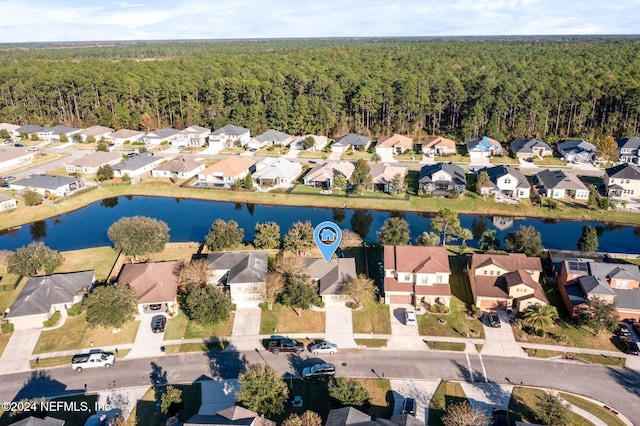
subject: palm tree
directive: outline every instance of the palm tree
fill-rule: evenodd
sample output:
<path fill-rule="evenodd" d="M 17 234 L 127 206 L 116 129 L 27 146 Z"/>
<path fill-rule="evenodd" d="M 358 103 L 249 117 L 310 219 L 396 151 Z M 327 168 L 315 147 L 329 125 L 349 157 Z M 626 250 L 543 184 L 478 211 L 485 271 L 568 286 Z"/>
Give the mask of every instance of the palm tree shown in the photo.
<path fill-rule="evenodd" d="M 481 249 L 485 250 L 492 250 L 496 248 L 500 245 L 500 241 L 497 238 L 497 230 L 492 229 L 490 230 L 485 230 L 481 235 L 479 241 L 479 245 Z"/>
<path fill-rule="evenodd" d="M 522 318 L 522 322 L 527 326 L 537 330 L 541 330 L 545 333 L 547 328 L 551 327 L 558 318 L 558 313 L 556 307 L 549 305 L 534 304 L 528 307 L 523 313 Z"/>

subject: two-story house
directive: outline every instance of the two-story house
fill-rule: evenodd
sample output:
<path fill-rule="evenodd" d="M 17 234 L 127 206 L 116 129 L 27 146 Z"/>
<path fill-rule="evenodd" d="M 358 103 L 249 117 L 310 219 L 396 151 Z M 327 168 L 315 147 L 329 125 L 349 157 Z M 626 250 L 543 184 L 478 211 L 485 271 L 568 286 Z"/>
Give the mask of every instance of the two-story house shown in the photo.
<path fill-rule="evenodd" d="M 638 265 L 601 262 L 588 259 L 563 260 L 558 278 L 558 288 L 569 313 L 575 318 L 581 315 L 583 311 L 589 309 L 588 304 L 589 299 L 597 297 L 610 303 L 614 303 L 620 319 L 632 318 L 640 322 L 640 269 Z"/>
<path fill-rule="evenodd" d="M 264 285 L 264 279 L 268 272 L 268 251 L 252 251 L 250 252 L 239 252 L 211 253 L 207 255 L 207 259 L 208 281 L 210 285 L 219 285 L 229 292 L 232 303 L 239 305 L 257 305 L 260 301 L 260 287 Z"/>
<path fill-rule="evenodd" d="M 469 259 L 467 270 L 475 305 L 481 309 L 511 309 L 517 311 L 521 311 L 534 304 L 549 304 L 539 280 L 542 269 L 540 258 L 527 256 L 520 253 L 510 253 L 508 254 L 473 254 Z"/>
<path fill-rule="evenodd" d="M 628 200 L 640 197 L 640 167 L 634 164 L 628 162 L 606 169 L 603 178 L 606 193 L 608 197 L 621 200 Z"/>
<path fill-rule="evenodd" d="M 448 163 L 438 163 L 424 166 L 421 168 L 418 180 L 419 188 L 426 194 L 436 194 L 447 195 L 453 193 L 465 194 L 466 186 L 466 176 L 463 168 L 456 164 L 450 162 Z"/>
<path fill-rule="evenodd" d="M 250 143 L 250 129 L 228 124 L 212 132 L 209 137 L 209 146 L 211 147 L 215 146 L 221 149 L 233 147 L 236 142 L 242 146 Z"/>
<path fill-rule="evenodd" d="M 618 146 L 619 158 L 619 163 L 630 163 L 637 164 L 639 163 L 640 147 L 640 137 L 627 137 L 615 139 Z"/>
<path fill-rule="evenodd" d="M 418 306 L 428 307 L 434 304 L 450 308 L 451 291 L 449 283 L 449 278 L 451 273 L 447 251 L 445 247 L 409 246 L 384 246 L 384 296 L 386 304 L 412 304 Z"/>
<path fill-rule="evenodd" d="M 178 146 L 201 147 L 206 145 L 209 140 L 211 134 L 211 130 L 207 128 L 193 125 L 186 128 L 174 135 L 171 142 L 173 146 Z"/>
<path fill-rule="evenodd" d="M 492 184 L 491 187 L 486 188 L 487 192 L 492 193 L 496 198 L 501 197 L 517 200 L 524 198 L 528 198 L 530 194 L 530 184 L 524 175 L 512 166 L 498 165 L 500 166 L 486 167 L 477 171 L 477 175 L 484 171 L 487 173 Z"/>

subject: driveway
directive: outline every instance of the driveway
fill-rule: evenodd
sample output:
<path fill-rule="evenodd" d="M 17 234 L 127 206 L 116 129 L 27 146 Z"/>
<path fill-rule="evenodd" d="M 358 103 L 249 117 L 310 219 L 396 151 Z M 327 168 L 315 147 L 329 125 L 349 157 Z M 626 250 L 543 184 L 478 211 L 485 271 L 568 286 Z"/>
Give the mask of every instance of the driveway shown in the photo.
<path fill-rule="evenodd" d="M 338 161 L 340 160 L 343 153 L 341 152 L 331 152 L 331 153 L 328 158 L 329 161 Z"/>
<path fill-rule="evenodd" d="M 352 310 L 346 306 L 345 302 L 327 301 L 325 307 L 326 311 L 325 322 L 325 339 L 338 345 L 338 348 L 356 348 L 357 345 L 353 337 L 353 331 Z"/>
<path fill-rule="evenodd" d="M 477 407 L 485 411 L 488 415 L 492 414 L 493 408 L 508 408 L 512 393 L 513 385 L 503 385 L 480 383 L 471 383 L 461 382 L 461 385 L 472 407 Z"/>
<path fill-rule="evenodd" d="M 5 374 L 26 371 L 31 371 L 29 360 L 40 336 L 42 327 L 28 329 L 16 330 L 12 333 L 0 359 L 0 374 Z"/>
<path fill-rule="evenodd" d="M 526 353 L 522 349 L 520 345 L 516 341 L 506 311 L 496 311 L 500 317 L 501 323 L 501 327 L 497 328 L 489 327 L 484 314 L 482 319 L 486 340 L 481 351 L 482 355 L 489 355 L 513 357 L 526 357 Z"/>
<path fill-rule="evenodd" d="M 160 333 L 153 333 L 151 329 L 151 324 L 152 318 L 156 315 L 150 314 L 142 314 L 135 341 L 131 350 L 124 359 L 155 357 L 164 355 L 162 348 L 164 345 L 164 332 Z"/>
<path fill-rule="evenodd" d="M 416 418 L 425 424 L 428 417 L 429 404 L 440 382 L 439 380 L 390 380 L 390 384 L 394 399 L 394 404 L 393 415 L 401 415 L 402 405 L 405 398 L 413 398 L 416 402 Z"/>
<path fill-rule="evenodd" d="M 405 310 L 416 310 L 412 305 L 391 304 L 389 309 L 392 335 L 387 344 L 387 348 L 390 348 L 394 350 L 428 350 L 427 346 L 419 334 L 418 326 L 405 325 Z"/>
<path fill-rule="evenodd" d="M 262 348 L 260 338 L 261 309 L 254 305 L 238 305 L 236 309 L 231 340 L 228 350 L 236 350 L 241 351 L 258 349 Z"/>

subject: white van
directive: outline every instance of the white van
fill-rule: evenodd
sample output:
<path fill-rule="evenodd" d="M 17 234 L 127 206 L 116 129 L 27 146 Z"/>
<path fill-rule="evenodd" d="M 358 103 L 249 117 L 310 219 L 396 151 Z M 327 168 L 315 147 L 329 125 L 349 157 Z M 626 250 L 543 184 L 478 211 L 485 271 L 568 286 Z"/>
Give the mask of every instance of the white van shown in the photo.
<path fill-rule="evenodd" d="M 72 368 L 78 372 L 80 372 L 86 368 L 95 368 L 99 367 L 110 368 L 115 362 L 115 355 L 111 352 L 105 352 L 100 349 L 94 349 L 87 353 L 74 355 L 72 359 Z"/>

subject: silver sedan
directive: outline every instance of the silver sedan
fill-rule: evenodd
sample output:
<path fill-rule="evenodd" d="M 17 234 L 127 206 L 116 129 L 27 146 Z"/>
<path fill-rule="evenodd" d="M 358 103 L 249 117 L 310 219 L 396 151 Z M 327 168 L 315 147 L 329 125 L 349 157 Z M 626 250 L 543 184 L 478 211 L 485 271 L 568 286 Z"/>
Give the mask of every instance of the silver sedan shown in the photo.
<path fill-rule="evenodd" d="M 317 343 L 310 346 L 309 349 L 310 352 L 316 355 L 321 354 L 333 354 L 338 352 L 337 345 L 326 341 L 321 342 Z"/>

